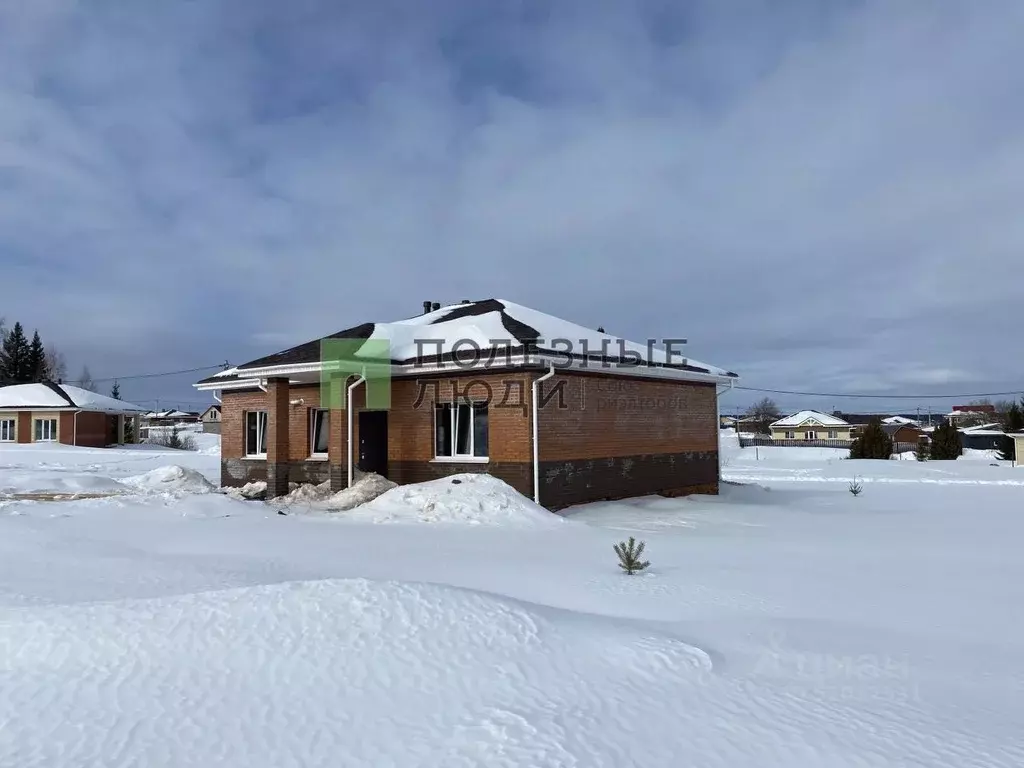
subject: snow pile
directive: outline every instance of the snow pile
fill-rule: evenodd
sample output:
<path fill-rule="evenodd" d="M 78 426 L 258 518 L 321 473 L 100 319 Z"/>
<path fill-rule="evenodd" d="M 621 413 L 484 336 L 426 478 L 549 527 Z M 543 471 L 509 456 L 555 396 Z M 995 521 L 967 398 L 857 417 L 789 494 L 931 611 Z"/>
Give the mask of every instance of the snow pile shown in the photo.
<path fill-rule="evenodd" d="M 143 491 L 170 493 L 208 493 L 215 490 L 215 486 L 197 471 L 176 465 L 171 465 L 157 468 L 143 474 L 127 478 L 121 481 L 125 485 Z"/>
<path fill-rule="evenodd" d="M 273 499 L 274 504 L 288 505 L 299 504 L 310 504 L 322 501 L 331 495 L 330 480 L 320 484 L 305 483 L 294 485 L 290 484 L 291 490 L 287 495 Z"/>
<path fill-rule="evenodd" d="M 333 511 L 346 511 L 369 502 L 397 487 L 395 483 L 375 473 L 367 473 L 355 482 L 351 487 L 336 493 L 325 500 L 323 507 Z"/>
<path fill-rule="evenodd" d="M 251 481 L 240 487 L 231 487 L 225 489 L 225 493 L 230 497 L 243 500 L 261 500 L 265 498 L 267 490 L 267 485 L 266 481 Z"/>
<path fill-rule="evenodd" d="M 346 519 L 378 523 L 396 523 L 417 522 L 533 527 L 564 523 L 563 519 L 542 508 L 501 480 L 486 474 L 465 473 L 422 483 L 398 486 L 347 514 Z"/>

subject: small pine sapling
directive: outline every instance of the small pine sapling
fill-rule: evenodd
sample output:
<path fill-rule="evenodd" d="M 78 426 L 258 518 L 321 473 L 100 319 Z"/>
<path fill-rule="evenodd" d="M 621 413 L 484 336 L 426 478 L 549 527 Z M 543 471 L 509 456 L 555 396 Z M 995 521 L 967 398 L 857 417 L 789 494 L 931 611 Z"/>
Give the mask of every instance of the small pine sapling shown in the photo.
<path fill-rule="evenodd" d="M 849 485 L 849 489 L 850 493 L 856 497 L 860 495 L 863 490 L 863 484 L 856 479 L 854 479 Z"/>
<path fill-rule="evenodd" d="M 634 537 L 631 536 L 628 541 L 614 545 L 614 550 L 619 558 L 619 567 L 623 569 L 628 575 L 632 575 L 637 572 L 645 569 L 650 565 L 650 561 L 642 561 L 641 558 L 645 548 L 645 542 L 636 542 Z"/>

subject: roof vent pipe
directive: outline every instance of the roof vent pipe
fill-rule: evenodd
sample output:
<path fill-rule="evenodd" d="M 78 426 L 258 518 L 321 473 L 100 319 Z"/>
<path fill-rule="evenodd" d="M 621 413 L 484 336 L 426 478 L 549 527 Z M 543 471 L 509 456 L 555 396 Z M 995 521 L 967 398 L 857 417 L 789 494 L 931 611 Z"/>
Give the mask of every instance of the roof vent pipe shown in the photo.
<path fill-rule="evenodd" d="M 601 333 L 605 333 L 605 330 L 603 326 L 599 326 L 597 329 L 597 332 Z"/>
<path fill-rule="evenodd" d="M 432 306 L 432 310 L 435 311 L 440 310 L 441 306 L 439 302 L 433 302 Z"/>
<path fill-rule="evenodd" d="M 424 314 L 429 313 L 431 310 L 432 302 L 429 300 L 424 300 L 423 303 L 423 310 Z"/>
<path fill-rule="evenodd" d="M 471 302 L 471 301 L 467 299 L 464 299 L 460 302 L 463 304 L 470 304 Z"/>

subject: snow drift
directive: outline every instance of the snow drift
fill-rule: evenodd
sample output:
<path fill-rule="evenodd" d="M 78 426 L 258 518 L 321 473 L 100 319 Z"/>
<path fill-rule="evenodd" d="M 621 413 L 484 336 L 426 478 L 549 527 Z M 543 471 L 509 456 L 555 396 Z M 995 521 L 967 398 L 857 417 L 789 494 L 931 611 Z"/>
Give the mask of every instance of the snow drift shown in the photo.
<path fill-rule="evenodd" d="M 448 586 L 359 580 L 287 583 L 146 600 L 10 609 L 5 616 L 4 684 L 0 690 L 0 716 L 13 711 L 0 742 L 0 765 L 78 767 L 101 765 L 191 766 L 397 766 L 510 765 L 539 767 L 576 764 L 573 754 L 593 754 L 591 765 L 623 765 L 621 736 L 608 722 L 629 730 L 647 765 L 669 765 L 677 713 L 665 704 L 679 688 L 696 689 L 712 665 L 706 653 L 671 637 L 623 628 L 619 621 L 550 610 Z"/>

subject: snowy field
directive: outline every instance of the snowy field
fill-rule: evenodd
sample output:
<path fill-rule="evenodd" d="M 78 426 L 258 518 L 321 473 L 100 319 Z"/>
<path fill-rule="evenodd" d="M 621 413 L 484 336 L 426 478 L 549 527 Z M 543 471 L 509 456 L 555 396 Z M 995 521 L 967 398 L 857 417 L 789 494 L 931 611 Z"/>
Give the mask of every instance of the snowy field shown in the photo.
<path fill-rule="evenodd" d="M 850 462 L 833 451 L 725 447 L 722 496 L 591 504 L 564 517 L 550 516 L 487 479 L 398 488 L 349 513 L 242 501 L 212 491 L 219 472 L 216 436 L 202 436 L 200 453 L 0 445 L 0 766 L 80 768 L 100 766 L 286 768 L 293 766 L 418 766 L 859 768 L 889 766 L 987 768 L 1024 765 L 1024 618 L 1024 557 L 1024 471 L 975 455 L 956 462 Z M 651 570 L 630 578 L 618 572 L 611 544 L 633 534 L 646 540 Z M 846 486 L 856 476 L 865 490 L 855 499 Z"/>

